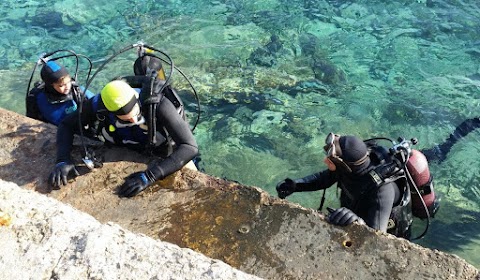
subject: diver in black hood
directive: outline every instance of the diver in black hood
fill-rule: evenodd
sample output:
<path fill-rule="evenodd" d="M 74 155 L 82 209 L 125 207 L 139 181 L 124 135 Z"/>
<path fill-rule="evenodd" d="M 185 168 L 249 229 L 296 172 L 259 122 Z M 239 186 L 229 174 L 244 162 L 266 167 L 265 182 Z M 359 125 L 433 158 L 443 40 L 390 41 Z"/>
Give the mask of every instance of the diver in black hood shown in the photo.
<path fill-rule="evenodd" d="M 324 160 L 328 169 L 300 179 L 293 180 L 288 178 L 278 184 L 276 188 L 280 198 L 284 198 L 295 192 L 314 191 L 328 188 L 336 183 L 341 190 L 341 208 L 335 209 L 329 209 L 328 221 L 336 225 L 347 226 L 355 221 L 365 224 L 374 229 L 386 232 L 389 227 L 389 221 L 393 208 L 401 203 L 404 190 L 393 180 L 382 180 L 381 185 L 372 178 L 371 171 L 375 170 L 387 178 L 388 173 L 393 173 L 396 165 L 384 165 L 378 166 L 379 162 L 372 157 L 366 144 L 360 139 L 354 136 L 341 136 L 331 133 L 327 136 L 324 148 L 326 155 Z M 402 227 L 395 235 L 408 238 L 410 234 L 411 215 L 402 218 L 408 220 L 401 223 Z"/>

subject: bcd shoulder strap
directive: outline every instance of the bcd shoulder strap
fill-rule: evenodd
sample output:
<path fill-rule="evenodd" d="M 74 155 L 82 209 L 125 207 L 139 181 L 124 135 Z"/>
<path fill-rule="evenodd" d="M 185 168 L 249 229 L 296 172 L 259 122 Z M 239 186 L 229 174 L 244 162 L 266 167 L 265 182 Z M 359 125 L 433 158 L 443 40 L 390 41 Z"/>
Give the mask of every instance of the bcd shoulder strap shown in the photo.
<path fill-rule="evenodd" d="M 34 88 L 30 90 L 30 91 L 26 97 L 26 116 L 35 119 L 46 122 L 46 120 L 41 113 L 37 103 L 37 95 L 44 90 L 44 83 L 42 82 L 36 82 Z"/>

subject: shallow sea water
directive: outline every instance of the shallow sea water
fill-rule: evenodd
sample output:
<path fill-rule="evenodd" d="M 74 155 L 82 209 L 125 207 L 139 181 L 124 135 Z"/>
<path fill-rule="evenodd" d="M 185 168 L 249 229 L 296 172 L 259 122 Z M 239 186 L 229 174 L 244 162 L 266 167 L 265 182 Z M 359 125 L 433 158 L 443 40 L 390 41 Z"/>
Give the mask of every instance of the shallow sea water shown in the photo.
<path fill-rule="evenodd" d="M 355 134 L 367 139 L 374 136 L 418 138 L 418 149 L 431 147 L 442 142 L 463 119 L 478 117 L 480 101 L 480 5 L 475 1 L 347 1 L 304 1 L 290 0 L 241 1 L 233 0 L 205 1 L 149 1 L 131 0 L 120 3 L 102 0 L 88 0 L 82 1 L 60 0 L 51 5 L 47 1 L 7 0 L 0 3 L 0 88 L 2 95 L 0 106 L 24 114 L 24 94 L 34 65 L 41 53 L 62 49 L 70 49 L 89 56 L 97 67 L 114 53 L 128 45 L 141 41 L 167 52 L 179 68 L 188 75 L 200 95 L 202 115 L 195 134 L 201 150 L 200 166 L 205 173 L 261 187 L 274 196 L 276 183 L 286 177 L 299 178 L 325 168 L 322 149 L 324 138 L 331 131 L 341 134 Z M 456 144 L 444 162 L 430 165 L 442 203 L 426 237 L 416 243 L 458 255 L 480 268 L 480 222 L 480 166 L 478 160 L 480 153 L 480 131 L 474 131 Z M 88 89 L 98 93 L 105 81 L 118 75 L 130 75 L 136 51 L 132 50 L 116 57 L 94 80 Z M 173 80 L 185 99 L 191 120 L 195 119 L 195 103 L 184 80 L 176 73 Z M 318 208 L 320 192 L 291 195 L 288 199 L 307 207 Z M 327 193 L 327 205 L 336 206 L 336 191 L 332 188 Z M 83 84 L 87 76 L 83 70 L 78 77 L 79 84 Z M 419 219 L 415 226 L 419 234 L 424 227 Z"/>

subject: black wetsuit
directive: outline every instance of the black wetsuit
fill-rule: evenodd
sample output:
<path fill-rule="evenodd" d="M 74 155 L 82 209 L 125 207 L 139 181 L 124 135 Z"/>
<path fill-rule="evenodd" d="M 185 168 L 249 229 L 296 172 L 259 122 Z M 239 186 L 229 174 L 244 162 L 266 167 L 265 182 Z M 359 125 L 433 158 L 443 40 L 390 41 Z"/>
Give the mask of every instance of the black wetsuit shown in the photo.
<path fill-rule="evenodd" d="M 166 151 L 164 156 L 148 167 L 158 181 L 180 169 L 197 155 L 198 151 L 198 147 L 188 123 L 184 120 L 175 107 L 166 97 L 156 106 L 156 121 L 157 133 L 163 141 L 159 141 L 155 147 L 157 154 L 159 150 Z M 57 162 L 62 162 L 71 160 L 70 156 L 73 142 L 74 134 L 78 132 L 79 125 L 78 114 L 78 110 L 65 118 L 58 127 L 57 138 Z M 92 127 L 99 117 L 104 119 L 103 127 L 108 130 L 111 125 L 109 115 L 110 114 L 106 109 L 101 99 L 98 95 L 84 103 L 81 118 L 83 126 L 88 125 Z M 121 146 L 125 146 L 140 151 L 147 149 L 149 145 L 149 141 L 144 141 L 137 144 L 124 144 L 121 142 L 115 143 Z M 173 149 L 168 150 L 171 145 L 168 145 L 169 139 L 175 143 Z M 145 116 L 146 109 L 142 107 L 142 114 Z M 139 126 L 136 125 L 131 128 L 139 130 Z M 144 140 L 148 138 L 144 135 Z"/>
<path fill-rule="evenodd" d="M 480 120 L 479 116 L 474 118 L 468 119 L 459 124 L 454 131 L 449 136 L 444 142 L 432 148 L 428 149 L 420 150 L 426 157 L 429 161 L 436 160 L 440 162 L 444 161 L 447 155 L 451 149 L 454 144 L 474 130 L 480 128 Z"/>
<path fill-rule="evenodd" d="M 367 171 L 359 175 L 351 174 L 343 174 L 337 171 L 325 170 L 300 179 L 295 180 L 296 186 L 295 191 L 314 191 L 328 188 L 337 183 L 339 188 L 342 190 L 340 199 L 342 207 L 347 207 L 364 220 L 369 227 L 386 232 L 390 215 L 393 207 L 397 205 L 401 199 L 401 194 L 399 188 L 395 182 L 389 182 L 377 187 Z"/>
<path fill-rule="evenodd" d="M 30 91 L 26 99 L 26 114 L 27 116 L 35 119 L 53 124 L 57 126 L 67 115 L 77 110 L 79 102 L 81 101 L 81 96 L 87 99 L 91 98 L 95 95 L 92 92 L 88 91 L 84 93 L 83 88 L 73 84 L 69 94 L 62 94 L 57 92 L 52 85 L 46 85 L 42 82 Z"/>

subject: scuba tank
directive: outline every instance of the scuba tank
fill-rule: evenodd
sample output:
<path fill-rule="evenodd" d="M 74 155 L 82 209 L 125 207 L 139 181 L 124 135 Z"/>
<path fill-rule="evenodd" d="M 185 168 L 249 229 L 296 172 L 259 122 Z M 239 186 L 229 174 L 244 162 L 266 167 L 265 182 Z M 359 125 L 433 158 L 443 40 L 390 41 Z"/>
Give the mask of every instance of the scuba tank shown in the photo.
<path fill-rule="evenodd" d="M 413 149 L 406 165 L 414 183 L 417 187 L 419 192 L 412 191 L 411 195 L 412 199 L 412 212 L 414 216 L 423 219 L 427 218 L 428 215 L 433 218 L 439 206 L 439 199 L 435 196 L 433 181 L 429 170 L 427 158 L 418 150 Z M 428 212 L 424 209 L 428 209 Z"/>
<path fill-rule="evenodd" d="M 383 161 L 385 171 L 380 174 L 373 172 L 372 177 L 378 184 L 385 181 L 400 175 L 406 179 L 407 188 L 409 193 L 403 194 L 409 196 L 408 205 L 411 209 L 411 215 L 426 221 L 426 226 L 423 232 L 418 236 L 414 238 L 406 238 L 412 241 L 422 238 L 427 232 L 431 221 L 439 207 L 440 200 L 435 194 L 433 186 L 433 178 L 430 173 L 426 157 L 419 151 L 411 148 L 418 143 L 416 137 L 409 140 L 402 138 L 398 138 L 398 143 L 388 138 L 378 137 L 363 141 L 370 145 L 377 145 L 376 141 L 383 140 L 390 141 L 393 146 L 388 149 L 388 152 L 376 149 L 381 152 L 379 158 L 390 159 Z M 377 153 L 371 153 L 371 157 L 375 157 Z"/>

